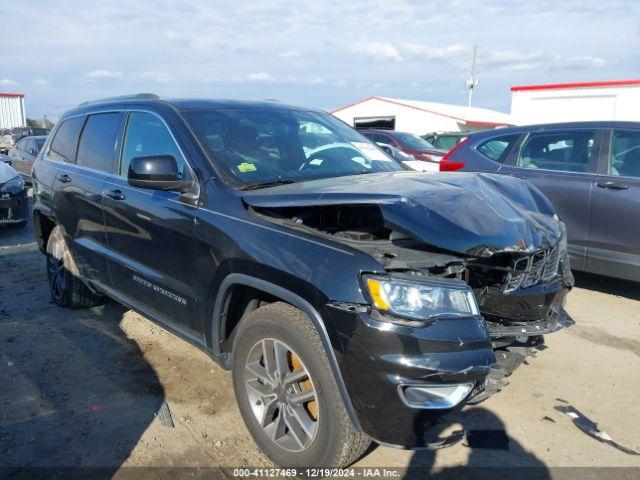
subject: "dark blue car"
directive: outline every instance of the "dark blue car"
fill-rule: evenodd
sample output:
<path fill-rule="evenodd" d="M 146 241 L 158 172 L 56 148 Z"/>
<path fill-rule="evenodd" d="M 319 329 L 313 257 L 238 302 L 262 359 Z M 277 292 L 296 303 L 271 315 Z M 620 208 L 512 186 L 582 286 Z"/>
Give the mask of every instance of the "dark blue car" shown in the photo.
<path fill-rule="evenodd" d="M 551 201 L 558 215 L 566 224 L 572 269 L 636 281 L 640 281 L 640 242 L 637 237 L 640 224 L 640 123 L 628 122 L 578 122 L 503 128 L 475 133 L 449 153 L 441 164 L 441 171 L 464 171 L 496 173 L 526 179 L 540 189 Z"/>

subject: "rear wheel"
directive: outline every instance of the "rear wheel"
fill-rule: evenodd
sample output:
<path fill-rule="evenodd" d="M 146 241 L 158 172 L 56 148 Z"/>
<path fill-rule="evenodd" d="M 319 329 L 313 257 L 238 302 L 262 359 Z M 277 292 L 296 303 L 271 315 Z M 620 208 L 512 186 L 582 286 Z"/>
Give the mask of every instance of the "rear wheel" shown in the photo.
<path fill-rule="evenodd" d="M 242 320 L 234 340 L 233 357 L 233 372 L 234 388 L 239 407 L 246 424 L 258 445 L 273 462 L 281 466 L 310 466 L 343 467 L 351 464 L 362 455 L 370 443 L 367 437 L 355 429 L 348 416 L 318 334 L 311 321 L 303 312 L 285 303 L 278 302 L 253 311 Z"/>
<path fill-rule="evenodd" d="M 104 303 L 105 297 L 92 292 L 82 281 L 79 277 L 72 256 L 68 249 L 62 231 L 58 225 L 52 230 L 47 243 L 47 272 L 52 298 L 57 305 L 67 308 L 81 308 L 99 305 Z"/>

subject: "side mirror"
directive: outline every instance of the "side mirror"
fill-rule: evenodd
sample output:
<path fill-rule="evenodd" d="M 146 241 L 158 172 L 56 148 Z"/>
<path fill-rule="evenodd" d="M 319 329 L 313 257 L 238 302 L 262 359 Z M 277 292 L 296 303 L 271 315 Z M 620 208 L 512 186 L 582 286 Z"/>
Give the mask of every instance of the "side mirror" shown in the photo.
<path fill-rule="evenodd" d="M 178 168 L 176 159 L 171 155 L 152 155 L 148 156 L 135 157 L 130 161 L 127 178 L 130 185 L 142 188 L 157 190 L 185 191 L 191 183 L 181 178 Z"/>

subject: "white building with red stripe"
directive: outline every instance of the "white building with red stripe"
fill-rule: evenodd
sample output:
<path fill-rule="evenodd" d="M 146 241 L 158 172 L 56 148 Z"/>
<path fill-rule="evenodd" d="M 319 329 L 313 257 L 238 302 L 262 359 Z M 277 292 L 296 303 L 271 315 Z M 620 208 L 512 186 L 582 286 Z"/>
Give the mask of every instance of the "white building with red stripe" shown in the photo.
<path fill-rule="evenodd" d="M 16 93 L 4 93 L 0 92 L 0 129 L 6 129 L 26 126 L 26 117 L 24 103 L 24 94 Z"/>
<path fill-rule="evenodd" d="M 433 132 L 463 132 L 480 130 L 508 125 L 512 123 L 508 114 L 488 109 L 422 101 L 373 96 L 334 110 L 333 114 L 350 125 L 359 128 L 387 128 L 422 135 Z"/>
<path fill-rule="evenodd" d="M 640 121 L 640 80 L 619 80 L 611 81 L 586 82 L 515 86 L 511 87 L 511 118 L 514 124 L 519 125 L 576 121 L 609 120 L 632 121 Z"/>

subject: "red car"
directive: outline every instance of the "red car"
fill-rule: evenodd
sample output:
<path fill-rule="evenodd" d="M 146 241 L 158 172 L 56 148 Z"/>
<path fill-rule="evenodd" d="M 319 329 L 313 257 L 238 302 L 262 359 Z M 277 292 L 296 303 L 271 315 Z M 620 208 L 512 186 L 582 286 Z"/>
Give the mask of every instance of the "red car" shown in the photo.
<path fill-rule="evenodd" d="M 415 159 L 435 163 L 439 163 L 447 151 L 437 149 L 427 141 L 411 133 L 401 132 L 393 130 L 373 129 L 359 130 L 360 133 L 376 143 L 389 144 L 414 157 Z"/>

